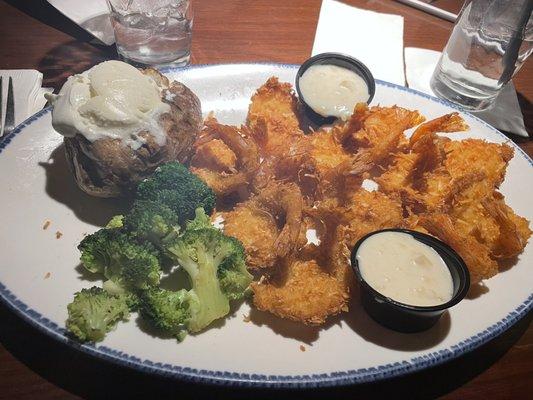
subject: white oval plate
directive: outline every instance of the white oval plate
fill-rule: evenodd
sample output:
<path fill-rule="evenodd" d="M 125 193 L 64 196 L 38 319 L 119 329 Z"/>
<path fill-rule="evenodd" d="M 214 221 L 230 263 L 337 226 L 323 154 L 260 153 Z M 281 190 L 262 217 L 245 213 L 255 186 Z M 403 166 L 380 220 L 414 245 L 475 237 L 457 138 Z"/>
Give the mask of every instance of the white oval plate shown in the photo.
<path fill-rule="evenodd" d="M 19 315 L 44 332 L 89 354 L 144 371 L 189 380 L 221 384 L 250 386 L 293 387 L 328 386 L 373 381 L 400 375 L 442 363 L 475 348 L 504 331 L 530 310 L 533 302 L 532 246 L 528 245 L 514 266 L 487 281 L 487 292 L 474 299 L 466 299 L 456 306 L 432 330 L 417 334 L 399 334 L 381 327 L 371 320 L 358 305 L 354 305 L 349 314 L 333 320 L 323 328 L 312 328 L 278 319 L 270 315 L 252 310 L 245 303 L 229 318 L 199 336 L 188 336 L 183 343 L 152 336 L 137 324 L 136 316 L 110 333 L 102 343 L 79 345 L 65 336 L 64 323 L 67 316 L 66 307 L 76 291 L 100 282 L 90 282 L 79 265 L 77 246 L 84 234 L 92 232 L 118 210 L 116 201 L 94 199 L 78 190 L 65 164 L 61 136 L 51 128 L 50 110 L 45 109 L 20 125 L 12 137 L 0 145 L 1 228 L 0 233 L 0 297 Z M 213 110 L 222 123 L 243 123 L 251 94 L 272 75 L 292 83 L 298 66 L 267 64 L 239 64 L 230 65 L 197 66 L 186 69 L 164 71 L 169 77 L 183 81 L 201 98 L 204 114 Z M 519 214 L 533 221 L 533 209 L 530 202 L 533 197 L 532 161 L 513 143 L 515 156 L 510 163 L 502 190 L 509 204 Z M 401 87 L 378 81 L 373 104 L 397 105 L 418 110 L 429 119 L 454 111 L 454 107 L 438 99 Z M 507 141 L 505 136 L 473 116 L 462 113 L 472 130 L 465 133 L 453 134 L 455 138 L 476 137 L 499 143 Z M 250 315 L 252 322 L 245 322 L 243 315 Z M 52 221 L 45 231 L 42 224 Z M 64 235 L 56 239 L 57 230 Z"/>

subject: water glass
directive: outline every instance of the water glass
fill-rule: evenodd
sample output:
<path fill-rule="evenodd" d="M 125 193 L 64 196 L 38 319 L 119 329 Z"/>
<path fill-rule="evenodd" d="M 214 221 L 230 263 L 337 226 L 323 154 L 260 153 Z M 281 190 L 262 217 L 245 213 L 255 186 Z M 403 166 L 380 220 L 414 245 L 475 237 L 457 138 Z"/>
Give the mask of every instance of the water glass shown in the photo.
<path fill-rule="evenodd" d="M 119 56 L 126 61 L 139 66 L 154 65 L 160 66 L 165 65 L 183 66 L 189 64 L 191 44 L 193 17 L 191 0 L 107 0 L 110 11 L 110 17 L 114 30 L 116 45 Z"/>
<path fill-rule="evenodd" d="M 501 89 L 519 69 L 533 50 L 533 19 L 531 15 L 533 0 L 471 0 L 466 1 L 457 19 L 451 35 L 438 63 L 431 80 L 431 88 L 438 96 L 456 103 L 469 110 L 481 110 L 489 107 Z"/>

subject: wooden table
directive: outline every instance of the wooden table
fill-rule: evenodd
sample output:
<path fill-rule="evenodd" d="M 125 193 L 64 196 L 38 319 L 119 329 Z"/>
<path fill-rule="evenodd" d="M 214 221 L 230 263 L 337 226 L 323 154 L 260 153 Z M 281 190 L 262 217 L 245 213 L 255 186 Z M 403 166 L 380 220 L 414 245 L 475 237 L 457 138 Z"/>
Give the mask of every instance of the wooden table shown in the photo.
<path fill-rule="evenodd" d="M 37 332 L 0 304 L 0 398 L 45 399 L 88 397 L 141 397 L 148 398 L 169 397 L 178 398 L 223 395 L 234 397 L 250 397 L 251 393 L 182 384 L 149 376 L 94 360 L 52 340 Z M 212 63 L 262 61 L 300 63 L 310 55 L 321 0 L 201 0 L 195 2 L 195 17 L 192 63 Z M 426 371 L 376 384 L 325 391 L 316 390 L 305 394 L 310 397 L 340 396 L 353 399 L 363 397 L 429 398 L 442 396 L 447 399 L 488 398 L 523 399 L 533 394 L 533 330 L 531 313 L 504 334 L 478 349 L 458 359 Z M 44 72 L 45 86 L 59 87 L 69 75 L 83 71 L 102 60 L 116 57 L 115 49 L 90 44 L 91 37 L 43 1 L 2 1 L 0 5 L 0 68 L 34 68 Z M 442 50 L 452 28 L 451 23 L 389 0 L 352 0 L 347 2 L 366 9 L 402 15 L 405 19 L 405 45 Z M 533 64 L 531 60 L 514 79 L 529 133 L 533 126 Z M 433 3 L 456 13 L 461 7 L 460 0 L 438 0 Z M 529 155 L 533 155 L 533 140 L 512 137 Z M 299 398 L 299 394 L 262 392 L 252 396 L 271 397 L 287 396 Z"/>

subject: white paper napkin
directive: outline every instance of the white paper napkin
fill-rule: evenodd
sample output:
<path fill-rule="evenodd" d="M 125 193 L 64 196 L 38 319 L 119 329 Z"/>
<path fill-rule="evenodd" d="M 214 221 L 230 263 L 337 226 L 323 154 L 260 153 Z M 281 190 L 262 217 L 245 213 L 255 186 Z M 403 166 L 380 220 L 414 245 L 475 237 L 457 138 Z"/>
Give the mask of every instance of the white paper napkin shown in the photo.
<path fill-rule="evenodd" d="M 405 86 L 403 55 L 403 17 L 398 15 L 384 14 L 356 8 L 334 0 L 323 0 L 320 12 L 312 53 L 313 55 L 326 52 L 339 52 L 355 57 L 367 65 L 376 79 L 383 80 Z"/>
<path fill-rule="evenodd" d="M 472 113 L 498 129 L 521 136 L 528 137 L 513 82 L 509 82 L 502 90 L 496 99 L 494 105 L 488 110 Z M 409 87 L 423 92 L 428 94 L 435 95 L 430 87 L 430 80 L 441 54 L 440 52 L 425 49 L 405 47 L 405 60 L 406 76 Z"/>
<path fill-rule="evenodd" d="M 0 75 L 3 79 L 2 87 L 3 91 L 2 96 L 3 100 L 2 105 L 2 116 L 3 118 L 1 126 L 3 127 L 6 112 L 8 87 L 9 77 L 12 77 L 13 83 L 14 106 L 15 112 L 15 124 L 19 124 L 32 115 L 43 108 L 47 101 L 43 95 L 54 91 L 50 88 L 42 88 L 43 74 L 36 70 L 29 70 L 19 69 L 17 70 L 0 70 Z"/>
<path fill-rule="evenodd" d="M 109 11 L 106 0 L 46 0 L 54 7 L 67 17 L 107 45 L 111 45 L 115 42 L 113 30 L 109 17 Z"/>

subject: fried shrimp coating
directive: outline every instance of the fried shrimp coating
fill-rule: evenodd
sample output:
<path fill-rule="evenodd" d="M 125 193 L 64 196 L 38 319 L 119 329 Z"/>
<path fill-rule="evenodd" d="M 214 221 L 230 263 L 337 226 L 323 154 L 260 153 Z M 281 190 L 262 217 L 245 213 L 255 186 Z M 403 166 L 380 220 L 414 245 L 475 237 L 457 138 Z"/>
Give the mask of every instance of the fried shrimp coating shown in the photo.
<path fill-rule="evenodd" d="M 231 148 L 225 144 L 221 139 L 213 139 L 205 143 L 198 145 L 195 153 L 191 161 L 192 164 L 199 168 L 205 168 L 221 172 L 236 172 L 236 165 L 237 157 Z"/>
<path fill-rule="evenodd" d="M 308 197 L 312 197 L 316 186 L 315 164 L 309 154 L 311 146 L 309 141 L 304 137 L 294 140 L 285 149 L 285 154 L 277 156 L 267 156 L 262 159 L 258 170 L 252 183 L 254 192 L 259 193 L 267 186 L 270 181 L 292 182 L 298 184 L 304 194 Z"/>
<path fill-rule="evenodd" d="M 468 126 L 462 118 L 457 112 L 452 112 L 454 113 L 447 114 L 422 124 L 415 130 L 409 141 L 410 146 L 413 147 L 415 143 L 425 136 L 434 134 L 438 132 L 459 132 L 469 130 Z"/>
<path fill-rule="evenodd" d="M 362 181 L 371 170 L 382 164 L 387 164 L 391 154 L 397 151 L 400 144 L 405 137 L 402 132 L 422 122 L 424 118 L 417 112 L 408 110 L 398 107 L 374 107 L 370 108 L 365 104 L 357 104 L 353 116 L 344 124 L 336 126 L 330 131 L 321 130 L 310 135 L 313 148 L 311 154 L 315 163 L 319 178 L 317 195 L 321 198 L 330 197 L 335 197 L 342 203 L 359 188 Z"/>
<path fill-rule="evenodd" d="M 444 165 L 449 174 L 454 178 L 464 175 L 473 170 L 483 171 L 487 178 L 485 182 L 486 187 L 497 188 L 502 183 L 505 176 L 507 165 L 514 155 L 514 151 L 508 144 L 502 144 L 490 143 L 484 140 L 476 139 L 467 139 L 460 141 L 449 141 L 444 146 L 446 157 Z"/>
<path fill-rule="evenodd" d="M 249 133 L 246 127 L 239 128 L 221 124 L 215 118 L 210 118 L 205 121 L 205 126 L 195 143 L 195 153 L 192 159 L 190 170 L 204 181 L 213 189 L 218 196 L 224 196 L 245 187 L 250 183 L 259 167 L 259 156 L 256 145 L 247 135 Z"/>
<path fill-rule="evenodd" d="M 462 235 L 455 227 L 450 217 L 444 214 L 431 214 L 433 215 L 421 216 L 417 222 L 430 233 L 449 245 L 462 257 L 469 269 L 471 284 L 479 283 L 481 280 L 490 278 L 498 273 L 498 263 L 490 257 L 490 253 L 488 248 L 477 241 L 474 237 Z"/>
<path fill-rule="evenodd" d="M 264 85 L 260 87 L 252 97 L 247 118 L 247 124 L 251 129 L 257 144 L 263 157 L 286 155 L 290 152 L 291 143 L 305 136 L 300 128 L 300 124 L 297 113 L 298 101 L 290 84 L 288 83 L 280 83 L 276 77 L 270 77 Z"/>
<path fill-rule="evenodd" d="M 483 199 L 481 202 L 484 208 L 487 212 L 495 221 L 499 227 L 499 234 L 497 239 L 491 249 L 492 254 L 494 258 L 510 258 L 515 256 L 522 252 L 531 234 L 527 220 L 516 215 L 511 208 L 505 204 L 503 196 L 499 193 L 495 192 L 493 197 Z"/>
<path fill-rule="evenodd" d="M 291 86 L 272 77 L 252 95 L 245 126 L 240 128 L 225 126 L 210 118 L 197 141 L 191 169 L 201 177 L 220 195 L 236 192 L 240 194 L 238 202 L 234 193 L 219 205 L 230 207 L 228 211 L 218 212 L 224 219 L 224 232 L 242 241 L 246 253 L 247 265 L 258 279 L 251 284 L 254 306 L 283 318 L 311 325 L 323 324 L 328 317 L 346 311 L 356 282 L 349 261 L 350 251 L 358 240 L 370 232 L 382 229 L 402 227 L 430 234 L 447 243 L 461 255 L 469 269 L 473 285 L 498 274 L 498 260 L 513 258 L 523 251 L 532 233 L 527 220 L 515 214 L 497 190 L 504 179 L 507 165 L 513 156 L 513 149 L 509 145 L 491 143 L 478 139 L 457 140 L 438 134 L 466 131 L 468 126 L 458 113 L 451 113 L 426 122 L 420 112 L 395 106 L 386 107 L 357 104 L 349 120 L 305 134 L 300 125 L 297 99 Z M 365 190 L 365 179 L 375 180 L 379 190 Z M 409 139 L 404 132 L 415 127 Z"/>
<path fill-rule="evenodd" d="M 457 197 L 462 194 L 462 202 L 468 201 L 464 193 L 472 193 L 474 203 L 490 195 L 498 188 L 504 178 L 507 165 L 513 154 L 513 150 L 506 144 L 501 145 L 477 139 L 468 139 L 460 141 L 446 141 L 443 145 L 445 156 L 440 167 L 424 175 L 424 181 L 422 196 L 427 211 L 449 211 L 451 202 L 458 202 Z"/>
<path fill-rule="evenodd" d="M 312 222 L 304 224 L 303 231 L 312 226 L 316 229 L 320 244 L 312 244 L 300 249 L 296 255 L 285 260 L 272 276 L 252 284 L 255 306 L 261 310 L 268 311 L 281 317 L 309 324 L 322 324 L 328 316 L 334 315 L 342 311 L 347 311 L 350 292 L 355 282 L 349 263 L 349 250 L 359 238 L 372 231 L 388 227 L 399 226 L 402 220 L 401 204 L 382 193 L 360 189 L 354 196 L 350 205 L 346 207 L 340 207 L 331 204 L 328 200 L 305 210 Z"/>
<path fill-rule="evenodd" d="M 314 162 L 310 156 L 311 144 L 309 139 L 301 129 L 297 111 L 298 101 L 290 84 L 286 83 L 280 83 L 277 78 L 273 77 L 260 87 L 252 97 L 248 112 L 247 121 L 253 139 L 256 143 L 261 156 L 261 164 L 253 182 L 253 190 L 258 193 L 272 180 L 297 183 L 308 198 L 312 196 L 316 182 Z"/>
<path fill-rule="evenodd" d="M 357 149 L 356 157 L 354 163 L 356 166 L 362 163 L 372 163 L 375 165 L 380 165 L 386 163 L 392 154 L 398 151 L 398 148 L 404 135 L 404 131 L 417 125 L 424 121 L 425 118 L 417 111 L 408 110 L 397 106 L 391 107 L 372 107 L 360 122 L 361 128 L 351 134 L 347 144 L 353 146 Z M 357 116 L 356 112 L 353 116 Z"/>
<path fill-rule="evenodd" d="M 476 199 L 484 198 L 497 188 L 503 179 L 507 163 L 512 157 L 512 150 L 509 146 L 496 144 L 477 139 L 470 139 L 459 141 L 453 141 L 447 138 L 438 136 L 435 132 L 451 132 L 468 128 L 460 116 L 455 112 L 427 122 L 417 128 L 410 140 L 409 152 L 396 154 L 392 166 L 380 176 L 375 179 L 381 190 L 387 193 L 396 193 L 404 199 L 404 206 L 412 212 L 448 212 L 457 200 L 457 196 L 472 187 L 484 188 L 482 193 L 477 189 Z"/>
<path fill-rule="evenodd" d="M 392 165 L 379 176 L 373 179 L 379 184 L 380 190 L 386 193 L 401 193 L 405 188 L 409 188 L 412 184 L 412 175 L 419 159 L 419 155 L 415 153 L 399 153 L 394 156 Z"/>
<path fill-rule="evenodd" d="M 331 200 L 317 203 L 314 208 L 306 211 L 320 221 L 317 231 L 321 242 L 319 247 L 323 259 L 327 259 L 328 271 L 340 281 L 348 292 L 353 283 L 353 278 L 349 263 L 350 250 L 360 238 L 369 233 L 376 230 L 401 226 L 403 216 L 401 204 L 398 200 L 389 197 L 383 193 L 376 191 L 370 191 L 360 188 L 352 197 L 349 204 L 342 206 L 338 206 Z"/>
<path fill-rule="evenodd" d="M 274 253 L 279 257 L 284 257 L 290 254 L 297 244 L 302 218 L 303 201 L 301 192 L 297 185 L 292 183 L 282 184 L 276 182 L 272 182 L 258 195 L 250 200 L 252 206 L 269 212 L 275 217 L 277 222 L 283 226 L 274 244 L 275 248 Z"/>
<path fill-rule="evenodd" d="M 277 255 L 275 249 L 275 243 L 279 234 L 279 230 L 275 218 L 268 212 L 251 205 L 249 201 L 239 204 L 232 210 L 228 212 L 220 213 L 224 219 L 224 233 L 234 237 L 241 241 L 245 249 L 247 266 L 251 269 L 266 268 L 271 268 L 275 263 L 277 259 Z"/>
<path fill-rule="evenodd" d="M 477 139 L 470 139 L 455 141 L 438 136 L 435 132 L 448 132 L 467 129 L 466 125 L 457 114 L 452 113 L 428 122 L 417 128 L 410 140 L 409 153 L 396 155 L 394 165 L 377 179 L 380 189 L 388 193 L 398 193 L 402 199 L 403 205 L 410 213 L 421 213 L 425 215 L 418 220 L 421 226 L 451 245 L 462 255 L 470 269 L 473 284 L 496 274 L 498 270 L 496 259 L 513 257 L 522 251 L 530 235 L 529 227 L 527 221 L 515 215 L 505 204 L 499 193 L 495 192 L 504 178 L 507 165 L 513 155 L 513 150 L 508 145 L 491 143 Z"/>
<path fill-rule="evenodd" d="M 410 199 L 418 199 L 420 191 L 430 192 L 427 187 L 432 185 L 435 189 L 441 189 L 443 193 L 448 193 L 448 187 L 449 175 L 443 169 L 439 170 L 445 157 L 445 144 L 449 139 L 437 136 L 436 132 L 454 132 L 467 130 L 468 126 L 457 113 L 451 113 L 424 123 L 419 126 L 410 138 L 407 153 L 397 152 L 393 158 L 392 165 L 380 176 L 376 178 L 381 190 L 387 193 L 397 192 Z M 432 202 L 438 205 L 442 199 L 438 197 Z M 433 173 L 431 182 L 427 182 L 429 173 Z"/>
<path fill-rule="evenodd" d="M 531 234 L 529 223 L 526 219 L 515 214 L 513 210 L 505 204 L 503 195 L 496 191 L 484 197 L 484 188 L 475 187 L 460 196 L 456 205 L 452 208 L 450 215 L 455 219 L 456 228 L 464 235 L 472 236 L 489 249 L 492 258 L 497 259 L 512 258 L 522 252 Z"/>
<path fill-rule="evenodd" d="M 222 214 L 225 221 L 224 228 L 225 233 L 238 239 L 243 243 L 250 268 L 269 268 L 273 266 L 277 259 L 288 256 L 297 246 L 302 218 L 303 200 L 298 186 L 292 183 L 287 184 L 272 182 L 257 195 L 238 205 L 231 211 Z"/>
<path fill-rule="evenodd" d="M 319 130 L 309 135 L 311 146 L 311 154 L 316 166 L 317 172 L 322 175 L 333 169 L 344 162 L 349 162 L 352 158 L 353 155 L 346 151 L 334 132 L 340 128 L 334 126 L 333 130 Z"/>
<path fill-rule="evenodd" d="M 332 267 L 336 275 L 345 279 L 347 274 L 351 273 L 347 260 L 349 259 L 350 251 L 357 241 L 370 232 L 381 229 L 397 227 L 401 225 L 403 219 L 403 215 L 401 203 L 397 200 L 377 191 L 368 191 L 364 189 L 360 189 L 353 197 L 350 205 L 343 210 L 343 214 L 344 224 L 337 228 L 337 237 L 334 245 L 332 249 Z"/>
<path fill-rule="evenodd" d="M 349 297 L 338 280 L 323 270 L 316 260 L 294 260 L 289 258 L 283 262 L 280 273 L 275 276 L 252 283 L 251 287 L 254 293 L 254 304 L 259 310 L 268 311 L 280 317 L 312 325 L 316 325 L 324 323 L 327 317 L 347 310 L 347 304 Z"/>

